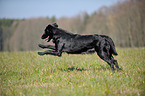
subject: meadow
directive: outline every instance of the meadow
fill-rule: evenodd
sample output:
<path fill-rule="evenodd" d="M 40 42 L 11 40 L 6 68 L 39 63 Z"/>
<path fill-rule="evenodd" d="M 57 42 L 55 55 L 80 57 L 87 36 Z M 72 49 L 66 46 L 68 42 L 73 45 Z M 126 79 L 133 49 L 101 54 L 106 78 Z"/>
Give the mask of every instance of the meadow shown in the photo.
<path fill-rule="evenodd" d="M 117 48 L 118 56 L 113 56 L 118 60 L 119 66 L 123 69 L 118 72 L 112 73 L 108 64 L 99 58 L 96 53 L 92 54 L 78 55 L 69 55 L 63 52 L 62 57 L 50 56 L 52 55 L 38 56 L 37 51 L 23 52 L 0 52 L 0 95 L 3 96 L 145 96 L 145 48 Z"/>

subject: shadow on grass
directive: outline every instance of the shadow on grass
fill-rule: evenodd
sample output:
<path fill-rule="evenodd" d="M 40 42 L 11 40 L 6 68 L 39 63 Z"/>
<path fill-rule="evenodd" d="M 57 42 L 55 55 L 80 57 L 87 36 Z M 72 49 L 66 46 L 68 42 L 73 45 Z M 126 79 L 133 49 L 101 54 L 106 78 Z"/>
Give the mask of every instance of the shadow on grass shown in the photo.
<path fill-rule="evenodd" d="M 102 65 L 99 66 L 101 67 L 94 70 L 101 70 L 106 71 L 107 70 L 111 70 L 110 66 L 106 66 L 106 67 Z M 123 71 L 123 68 L 121 66 L 118 71 Z M 114 71 L 117 70 L 114 65 Z"/>
<path fill-rule="evenodd" d="M 88 69 L 81 68 L 75 67 L 74 66 L 66 69 L 62 69 L 62 68 L 59 70 L 64 71 L 69 71 L 67 72 L 74 71 L 87 71 Z"/>
<path fill-rule="evenodd" d="M 102 66 L 95 68 L 97 67 L 91 67 L 88 69 L 81 68 L 75 67 L 73 66 L 66 69 L 62 69 L 62 68 L 58 70 L 70 72 L 71 71 L 84 71 L 95 70 L 93 71 L 97 70 L 100 71 L 100 70 L 104 71 L 111 70 L 111 68 L 109 66 L 107 67 L 100 65 Z M 116 70 L 116 69 L 117 68 L 113 69 Z M 121 71 L 121 68 L 120 69 Z"/>

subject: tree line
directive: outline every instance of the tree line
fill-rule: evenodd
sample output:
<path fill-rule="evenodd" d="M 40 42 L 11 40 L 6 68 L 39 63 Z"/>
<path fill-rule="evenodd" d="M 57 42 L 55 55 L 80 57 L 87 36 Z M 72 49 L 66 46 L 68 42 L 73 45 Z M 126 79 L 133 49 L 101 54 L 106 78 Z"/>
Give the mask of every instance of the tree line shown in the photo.
<path fill-rule="evenodd" d="M 145 45 L 145 37 L 144 39 L 145 33 L 145 5 L 145 1 L 143 0 L 127 0 L 123 2 L 119 2 L 114 5 L 108 7 L 104 6 L 99 9 L 91 14 L 89 14 L 86 12 L 81 13 L 75 16 L 70 18 L 64 17 L 59 18 L 59 19 L 55 18 L 55 16 L 51 17 L 39 18 L 35 18 L 19 20 L 13 19 L 0 19 L 0 51 L 24 51 L 35 50 L 39 50 L 38 43 L 46 44 L 40 37 L 44 31 L 45 27 L 50 23 L 52 23 L 56 22 L 59 26 L 61 28 L 73 33 L 84 34 L 102 34 L 107 35 L 111 37 L 115 43 L 116 47 L 144 47 Z"/>

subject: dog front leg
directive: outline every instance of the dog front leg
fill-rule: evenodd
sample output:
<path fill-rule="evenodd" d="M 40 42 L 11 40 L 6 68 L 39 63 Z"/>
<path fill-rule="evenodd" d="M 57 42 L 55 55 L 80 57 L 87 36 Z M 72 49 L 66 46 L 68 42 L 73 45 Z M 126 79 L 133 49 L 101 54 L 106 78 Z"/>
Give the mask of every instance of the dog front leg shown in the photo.
<path fill-rule="evenodd" d="M 51 45 L 46 45 L 38 44 L 39 47 L 44 49 L 45 48 L 51 49 L 54 50 L 56 49 L 55 46 Z"/>
<path fill-rule="evenodd" d="M 48 54 L 58 56 L 60 57 L 62 55 L 62 51 L 64 47 L 64 44 L 60 44 L 57 48 L 57 50 L 55 51 L 47 50 L 43 52 L 38 52 L 39 55 L 43 55 Z"/>
<path fill-rule="evenodd" d="M 45 55 L 46 54 L 47 55 L 48 54 L 56 56 L 59 56 L 60 57 L 62 53 L 63 52 L 55 51 L 47 50 L 43 52 L 38 52 L 39 55 Z"/>

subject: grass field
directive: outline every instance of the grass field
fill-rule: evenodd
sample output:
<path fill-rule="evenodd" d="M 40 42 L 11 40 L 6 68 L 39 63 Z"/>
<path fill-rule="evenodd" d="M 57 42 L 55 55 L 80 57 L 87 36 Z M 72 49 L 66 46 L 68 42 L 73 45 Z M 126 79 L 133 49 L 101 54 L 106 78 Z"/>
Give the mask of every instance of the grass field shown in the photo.
<path fill-rule="evenodd" d="M 1 52 L 0 55 L 0 95 L 3 96 L 45 96 L 101 96 L 107 96 L 105 95 L 112 96 L 145 96 L 145 48 L 138 48 L 140 49 L 134 48 L 132 49 L 128 48 L 122 49 L 118 48 L 117 51 L 119 55 L 114 58 L 118 60 L 119 65 L 123 70 L 116 72 L 112 75 L 109 65 L 100 59 L 96 54 L 76 55 L 69 55 L 64 52 L 62 57 L 57 57 L 48 55 L 42 56 L 38 56 L 36 51 L 32 52 Z"/>

